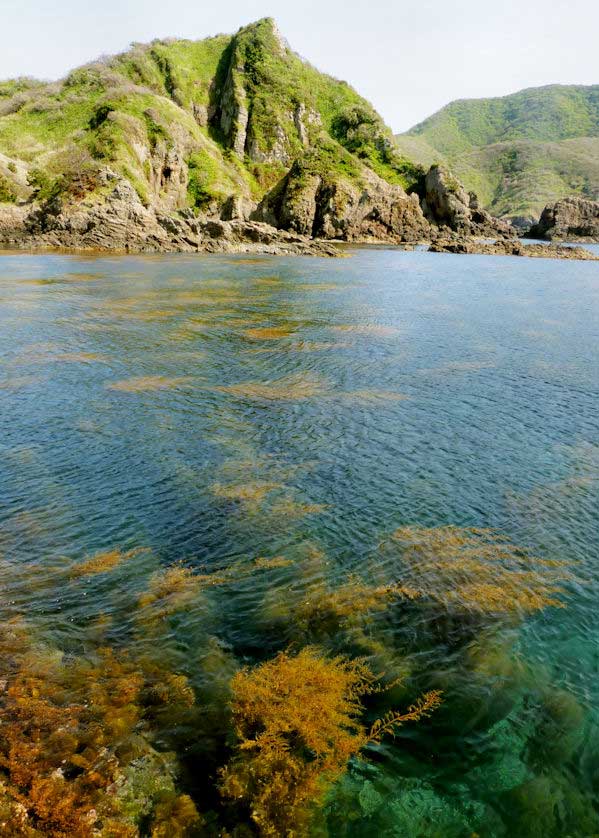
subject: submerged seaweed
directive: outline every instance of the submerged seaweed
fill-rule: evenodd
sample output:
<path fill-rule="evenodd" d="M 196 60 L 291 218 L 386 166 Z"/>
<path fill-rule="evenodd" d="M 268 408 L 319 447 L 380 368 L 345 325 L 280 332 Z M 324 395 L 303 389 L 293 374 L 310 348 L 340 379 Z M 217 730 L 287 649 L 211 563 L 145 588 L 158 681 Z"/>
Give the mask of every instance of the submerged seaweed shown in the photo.
<path fill-rule="evenodd" d="M 11 836 L 59 838 L 114 838 L 138 838 L 143 822 L 149 824 L 152 835 L 186 835 L 201 822 L 191 798 L 175 790 L 176 769 L 173 757 L 161 756 L 148 739 L 152 729 L 145 698 L 149 682 L 144 672 L 124 655 L 117 658 L 110 649 L 101 650 L 92 658 L 69 659 L 46 647 L 35 647 L 23 623 L 3 624 L 0 635 L 2 651 L 2 691 L 0 695 L 0 815 Z M 161 693 L 162 701 L 177 703 L 182 695 L 181 691 Z M 143 796 L 133 798 L 131 789 L 144 783 Z"/>
<path fill-rule="evenodd" d="M 448 304 L 438 283 L 411 295 L 409 282 L 377 286 L 377 277 L 337 275 L 318 265 L 265 277 L 257 259 L 182 259 L 164 277 L 157 259 L 123 285 L 123 262 L 103 262 L 109 282 L 76 285 L 41 266 L 34 299 L 4 294 L 2 399 L 5 410 L 0 521 L 0 618 L 27 615 L 0 625 L 0 835 L 13 838 L 243 838 L 270 836 L 445 838 L 585 838 L 599 834 L 594 668 L 597 660 L 592 604 L 596 533 L 597 451 L 591 386 L 559 399 L 541 384 L 594 380 L 591 357 L 538 359 L 537 344 L 527 362 L 526 324 L 517 326 L 518 368 L 535 389 L 533 406 L 507 388 L 522 380 L 498 339 L 462 328 L 457 285 Z M 561 431 L 518 438 L 541 416 Z M 495 523 L 509 533 L 444 524 Z M 486 283 L 479 306 L 497 284 Z M 577 608 L 564 611 L 570 593 Z"/>
<path fill-rule="evenodd" d="M 381 690 L 376 678 L 363 662 L 341 658 L 327 658 L 319 649 L 307 647 L 296 655 L 281 653 L 273 660 L 235 675 L 231 684 L 233 722 L 238 741 L 234 757 L 222 772 L 221 789 L 223 795 L 249 807 L 250 816 L 262 836 L 297 836 L 306 835 L 316 807 L 347 768 L 348 761 L 372 742 L 377 742 L 406 722 L 415 722 L 428 715 L 440 705 L 441 695 L 433 691 L 422 697 L 405 713 L 391 712 L 368 728 L 360 721 L 363 711 L 362 698 Z"/>
<path fill-rule="evenodd" d="M 404 527 L 397 530 L 381 547 L 385 557 L 397 555 L 399 577 L 422 596 L 439 603 L 448 610 L 494 614 L 520 614 L 537 611 L 550 606 L 565 607 L 559 596 L 565 594 L 564 584 L 576 578 L 564 562 L 544 560 L 533 556 L 528 550 L 511 544 L 509 540 L 493 530 L 448 526 L 435 528 Z"/>

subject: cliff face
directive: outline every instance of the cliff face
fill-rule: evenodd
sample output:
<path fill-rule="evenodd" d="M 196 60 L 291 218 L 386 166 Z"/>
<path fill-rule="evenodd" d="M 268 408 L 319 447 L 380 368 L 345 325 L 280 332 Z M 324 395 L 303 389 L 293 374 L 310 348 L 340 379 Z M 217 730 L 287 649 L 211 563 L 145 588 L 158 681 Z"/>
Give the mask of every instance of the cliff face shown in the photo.
<path fill-rule="evenodd" d="M 406 242 L 435 239 L 438 224 L 464 234 L 489 234 L 492 223 L 464 202 L 461 186 L 450 201 L 443 181 L 411 163 L 397 152 L 390 131 L 371 106 L 346 84 L 320 73 L 293 53 L 270 18 L 228 35 L 200 41 L 161 41 L 135 46 L 127 53 L 75 70 L 60 83 L 45 84 L 24 80 L 0 83 L 0 243 L 32 246 L 38 244 L 139 249 L 197 249 L 219 241 L 226 248 L 245 229 L 249 237 L 261 237 L 248 222 L 270 226 L 295 237 Z M 216 220 L 228 223 L 225 236 L 206 236 L 203 225 Z"/>
<path fill-rule="evenodd" d="M 575 198 L 567 198 L 545 207 L 538 223 L 530 230 L 530 236 L 555 240 L 599 241 L 599 202 Z"/>
<path fill-rule="evenodd" d="M 307 152 L 295 161 L 287 175 L 262 200 L 253 216 L 275 226 L 317 238 L 351 241 L 383 240 L 398 242 L 413 242 L 431 238 L 432 231 L 422 212 L 417 195 L 408 195 L 401 186 L 388 183 L 348 153 L 329 144 Z"/>

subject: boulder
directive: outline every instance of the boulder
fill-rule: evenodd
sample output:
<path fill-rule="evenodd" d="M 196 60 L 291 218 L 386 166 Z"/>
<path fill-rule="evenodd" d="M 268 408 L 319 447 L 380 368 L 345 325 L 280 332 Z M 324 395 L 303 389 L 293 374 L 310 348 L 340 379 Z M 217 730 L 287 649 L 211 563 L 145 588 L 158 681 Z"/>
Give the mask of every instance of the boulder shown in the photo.
<path fill-rule="evenodd" d="M 545 207 L 537 224 L 531 228 L 529 236 L 533 238 L 545 238 L 550 240 L 591 241 L 599 241 L 599 202 L 576 197 L 571 197 L 560 200 Z"/>

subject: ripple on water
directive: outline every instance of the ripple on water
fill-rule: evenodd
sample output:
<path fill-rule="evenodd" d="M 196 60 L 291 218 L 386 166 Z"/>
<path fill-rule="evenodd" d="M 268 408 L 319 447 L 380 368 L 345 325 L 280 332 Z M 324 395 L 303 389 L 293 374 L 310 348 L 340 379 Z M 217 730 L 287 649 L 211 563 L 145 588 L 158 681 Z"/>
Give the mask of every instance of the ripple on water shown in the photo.
<path fill-rule="evenodd" d="M 596 268 L 593 264 L 439 256 L 380 249 L 357 251 L 347 260 L 176 256 L 93 259 L 59 256 L 3 256 L 0 280 L 0 453 L 0 720 L 7 735 L 0 742 L 0 815 L 10 819 L 26 808 L 48 832 L 49 813 L 61 810 L 61 832 L 101 824 L 171 835 L 179 829 L 243 830 L 260 816 L 269 825 L 287 800 L 288 785 L 251 787 L 272 757 L 292 766 L 304 787 L 335 779 L 306 834 L 550 838 L 599 835 L 596 769 L 599 752 L 598 635 L 599 363 L 596 336 Z M 337 691 L 350 661 L 361 661 L 369 699 L 344 718 L 352 694 Z M 442 690 L 443 704 L 416 724 L 399 724 L 411 703 Z M 367 740 L 373 722 L 395 718 L 394 737 Z M 43 789 L 22 773 L 28 764 L 47 781 Z M 281 724 L 292 732 L 293 749 L 281 744 Z M 335 718 L 354 731 L 346 741 Z M 327 748 L 314 747 L 326 726 Z"/>

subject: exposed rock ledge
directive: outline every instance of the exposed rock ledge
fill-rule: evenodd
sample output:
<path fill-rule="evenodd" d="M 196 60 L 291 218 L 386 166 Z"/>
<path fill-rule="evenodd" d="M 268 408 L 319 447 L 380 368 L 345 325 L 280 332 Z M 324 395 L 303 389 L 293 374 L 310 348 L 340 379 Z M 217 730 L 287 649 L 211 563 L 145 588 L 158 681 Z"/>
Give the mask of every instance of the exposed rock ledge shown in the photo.
<path fill-rule="evenodd" d="M 443 172 L 435 172 L 433 185 L 436 196 L 435 213 L 456 226 L 456 232 L 443 223 L 439 226 L 424 219 L 415 195 L 410 197 L 396 187 L 397 195 L 366 192 L 360 201 L 345 201 L 343 212 L 332 213 L 339 224 L 312 237 L 305 232 L 311 225 L 288 225 L 292 228 L 282 229 L 264 221 L 235 218 L 228 220 L 197 217 L 191 210 L 168 213 L 144 206 L 132 186 L 122 179 L 102 202 L 82 202 L 64 208 L 59 202 L 40 205 L 0 205 L 0 246 L 18 249 L 46 249 L 97 250 L 135 252 L 237 252 L 285 255 L 339 256 L 342 252 L 333 241 L 335 230 L 346 242 L 429 243 L 431 252 L 498 254 L 536 257 L 598 260 L 596 256 L 583 249 L 552 245 L 524 245 L 516 239 L 500 237 L 490 244 L 472 236 L 505 233 L 494 218 L 478 216 L 449 190 L 445 188 Z M 298 208 L 294 206 L 294 219 L 299 220 Z"/>
<path fill-rule="evenodd" d="M 500 255 L 505 255 L 543 258 L 599 261 L 599 257 L 582 247 L 553 244 L 524 244 L 517 240 L 500 240 L 493 242 L 486 242 L 474 239 L 459 239 L 455 240 L 438 240 L 431 245 L 430 252 L 442 253 Z"/>
<path fill-rule="evenodd" d="M 239 219 L 228 221 L 203 219 L 195 216 L 192 211 L 184 211 L 174 215 L 161 213 L 143 206 L 133 188 L 123 180 L 103 202 L 90 205 L 81 204 L 66 211 L 60 205 L 33 208 L 9 206 L 0 208 L 0 245 L 20 249 L 65 248 L 76 250 L 103 250 L 133 252 L 255 252 L 275 254 L 337 256 L 339 251 L 334 244 L 281 230 L 263 223 Z"/>

